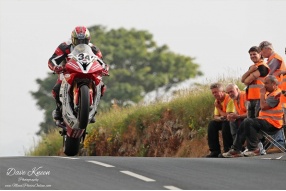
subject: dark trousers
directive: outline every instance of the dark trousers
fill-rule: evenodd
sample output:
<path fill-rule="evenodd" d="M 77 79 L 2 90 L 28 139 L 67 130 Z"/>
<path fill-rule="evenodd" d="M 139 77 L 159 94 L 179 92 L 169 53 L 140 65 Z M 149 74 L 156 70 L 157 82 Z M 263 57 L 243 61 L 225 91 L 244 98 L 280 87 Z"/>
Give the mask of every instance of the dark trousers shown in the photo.
<path fill-rule="evenodd" d="M 260 99 L 256 100 L 250 100 L 248 104 L 248 117 L 250 118 L 254 118 L 258 116 L 260 109 Z"/>
<path fill-rule="evenodd" d="M 247 148 L 250 150 L 254 150 L 258 148 L 259 139 L 258 132 L 261 130 L 265 131 L 267 133 L 271 134 L 275 134 L 279 129 L 275 127 L 271 124 L 266 121 L 266 120 L 255 118 L 246 118 L 241 124 L 239 128 L 235 139 L 233 144 L 233 148 L 236 150 L 241 150 L 242 146 L 242 140 L 247 140 Z"/>
<path fill-rule="evenodd" d="M 230 122 L 230 129 L 233 140 L 235 139 L 238 129 L 240 125 L 244 119 L 239 118 L 241 119 L 237 119 L 233 122 Z"/>
<path fill-rule="evenodd" d="M 211 152 L 221 152 L 219 141 L 219 133 L 220 129 L 222 131 L 222 135 L 223 141 L 224 152 L 228 152 L 229 148 L 230 149 L 233 142 L 232 136 L 230 130 L 230 126 L 229 121 L 217 121 L 211 120 L 208 126 L 208 142 L 209 148 Z"/>
<path fill-rule="evenodd" d="M 60 100 L 59 95 L 61 84 L 61 82 L 57 81 L 57 82 L 54 86 L 52 90 L 53 96 L 54 97 L 56 101 L 57 107 L 61 107 L 62 104 Z"/>

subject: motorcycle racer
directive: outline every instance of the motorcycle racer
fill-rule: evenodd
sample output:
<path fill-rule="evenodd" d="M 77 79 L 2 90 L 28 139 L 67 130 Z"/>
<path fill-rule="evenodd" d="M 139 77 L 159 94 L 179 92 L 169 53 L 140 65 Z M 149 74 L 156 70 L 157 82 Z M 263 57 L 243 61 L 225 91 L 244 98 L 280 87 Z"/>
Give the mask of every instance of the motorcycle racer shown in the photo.
<path fill-rule="evenodd" d="M 102 54 L 100 50 L 94 45 L 90 42 L 91 37 L 90 34 L 89 30 L 84 26 L 76 26 L 72 32 L 71 34 L 71 38 L 67 41 L 62 43 L 57 47 L 55 51 L 51 57 L 48 61 L 48 67 L 54 72 L 58 74 L 58 78 L 55 85 L 52 90 L 52 94 L 56 102 L 56 108 L 53 113 L 53 118 L 56 120 L 62 120 L 62 116 L 61 109 L 62 104 L 60 100 L 59 95 L 60 88 L 62 81 L 61 77 L 64 70 L 64 66 L 67 61 L 69 60 L 68 56 L 76 45 L 81 44 L 86 44 L 90 46 L 92 50 L 95 55 L 102 59 Z M 106 89 L 104 85 L 102 85 L 101 90 L 101 95 L 103 95 Z M 92 123 L 96 122 L 94 116 L 90 122 Z M 106 67 L 105 70 L 109 70 Z M 108 73 L 108 71 L 105 72 Z"/>

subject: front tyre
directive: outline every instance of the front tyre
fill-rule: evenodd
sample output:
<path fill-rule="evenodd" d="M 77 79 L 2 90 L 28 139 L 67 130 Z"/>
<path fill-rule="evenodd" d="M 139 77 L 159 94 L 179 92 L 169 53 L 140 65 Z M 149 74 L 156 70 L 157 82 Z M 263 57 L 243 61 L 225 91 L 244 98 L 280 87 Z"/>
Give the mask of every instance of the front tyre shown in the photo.
<path fill-rule="evenodd" d="M 80 87 L 79 106 L 78 121 L 79 119 L 79 128 L 82 129 L 86 129 L 86 128 L 88 124 L 89 115 L 90 105 L 89 93 L 89 89 L 87 85 L 84 85 Z"/>
<path fill-rule="evenodd" d="M 87 125 L 88 125 L 89 113 L 90 104 L 89 95 L 89 89 L 87 85 L 84 85 L 80 87 L 79 104 L 78 118 L 79 126 L 80 129 L 86 129 Z M 81 137 L 79 138 L 74 138 L 67 136 L 66 135 L 65 140 L 64 153 L 68 156 L 73 156 L 77 155 L 79 150 Z"/>

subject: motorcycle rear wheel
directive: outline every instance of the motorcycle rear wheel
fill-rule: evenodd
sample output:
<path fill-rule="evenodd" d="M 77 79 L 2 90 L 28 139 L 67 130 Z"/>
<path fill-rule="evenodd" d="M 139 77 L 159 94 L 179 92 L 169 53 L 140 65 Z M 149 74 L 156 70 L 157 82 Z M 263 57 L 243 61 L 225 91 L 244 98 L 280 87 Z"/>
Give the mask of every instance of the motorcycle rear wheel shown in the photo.
<path fill-rule="evenodd" d="M 80 138 L 74 138 L 68 137 L 66 134 L 64 138 L 65 140 L 64 153 L 68 156 L 74 156 L 78 154 L 80 143 Z"/>

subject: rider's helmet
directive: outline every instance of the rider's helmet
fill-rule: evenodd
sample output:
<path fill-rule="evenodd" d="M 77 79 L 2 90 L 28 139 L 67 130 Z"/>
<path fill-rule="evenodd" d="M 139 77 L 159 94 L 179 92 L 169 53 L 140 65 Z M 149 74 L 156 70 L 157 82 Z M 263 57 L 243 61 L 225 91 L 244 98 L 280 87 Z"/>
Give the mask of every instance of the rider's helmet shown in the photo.
<path fill-rule="evenodd" d="M 79 44 L 89 44 L 90 40 L 90 33 L 88 29 L 84 26 L 77 26 L 72 32 L 71 36 L 72 44 L 75 46 Z"/>

